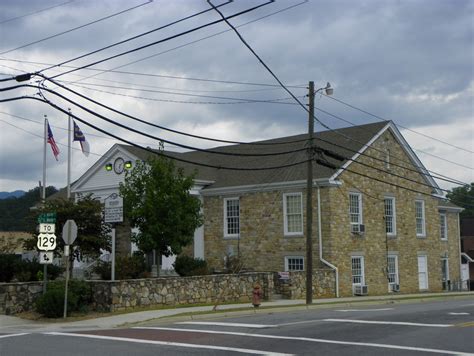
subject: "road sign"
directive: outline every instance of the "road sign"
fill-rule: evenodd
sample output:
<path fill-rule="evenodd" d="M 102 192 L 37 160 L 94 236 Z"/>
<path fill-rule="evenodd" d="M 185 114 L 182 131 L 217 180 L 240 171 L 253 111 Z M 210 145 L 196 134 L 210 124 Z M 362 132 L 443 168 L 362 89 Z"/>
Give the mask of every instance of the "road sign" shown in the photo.
<path fill-rule="evenodd" d="M 104 221 L 107 223 L 119 222 L 123 222 L 123 198 L 118 195 L 118 194 L 114 193 L 107 197 L 104 201 Z"/>
<path fill-rule="evenodd" d="M 45 223 L 40 223 L 39 228 L 39 232 L 42 233 L 50 233 L 54 234 L 55 232 L 55 224 Z"/>
<path fill-rule="evenodd" d="M 62 237 L 66 245 L 70 245 L 74 242 L 77 237 L 78 228 L 74 220 L 67 220 L 63 227 L 62 233 Z"/>
<path fill-rule="evenodd" d="M 37 245 L 38 249 L 42 251 L 51 251 L 55 249 L 56 247 L 56 235 L 53 234 L 41 233 L 38 236 Z"/>
<path fill-rule="evenodd" d="M 54 224 L 56 221 L 56 212 L 53 212 L 49 213 L 43 213 L 38 216 L 38 223 L 50 223 Z"/>
<path fill-rule="evenodd" d="M 52 251 L 48 252 L 43 251 L 39 253 L 39 263 L 42 264 L 52 264 L 53 262 L 53 253 Z"/>

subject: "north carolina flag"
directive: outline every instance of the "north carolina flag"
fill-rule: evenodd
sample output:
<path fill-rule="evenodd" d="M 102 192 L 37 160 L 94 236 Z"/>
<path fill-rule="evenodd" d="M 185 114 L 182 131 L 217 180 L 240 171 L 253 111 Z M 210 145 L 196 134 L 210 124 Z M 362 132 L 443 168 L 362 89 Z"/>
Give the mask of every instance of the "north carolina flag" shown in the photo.
<path fill-rule="evenodd" d="M 60 151 L 56 143 L 49 125 L 49 123 L 46 125 L 48 125 L 47 130 L 48 128 L 48 136 L 47 141 L 51 146 L 52 150 L 56 160 L 58 161 L 58 158 Z"/>
<path fill-rule="evenodd" d="M 89 144 L 84 135 L 76 123 L 73 120 L 74 130 L 74 136 L 73 141 L 79 141 L 81 146 L 82 151 L 86 157 L 88 156 L 90 152 L 90 148 Z"/>

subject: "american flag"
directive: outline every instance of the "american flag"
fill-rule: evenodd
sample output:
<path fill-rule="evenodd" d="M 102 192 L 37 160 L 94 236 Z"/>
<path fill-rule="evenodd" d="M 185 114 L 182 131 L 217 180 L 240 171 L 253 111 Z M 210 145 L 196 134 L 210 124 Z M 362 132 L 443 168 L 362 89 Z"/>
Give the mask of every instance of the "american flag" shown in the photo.
<path fill-rule="evenodd" d="M 53 153 L 57 161 L 58 161 L 58 158 L 60 151 L 56 143 L 49 125 L 49 122 L 48 124 L 48 137 L 47 141 L 51 146 Z"/>

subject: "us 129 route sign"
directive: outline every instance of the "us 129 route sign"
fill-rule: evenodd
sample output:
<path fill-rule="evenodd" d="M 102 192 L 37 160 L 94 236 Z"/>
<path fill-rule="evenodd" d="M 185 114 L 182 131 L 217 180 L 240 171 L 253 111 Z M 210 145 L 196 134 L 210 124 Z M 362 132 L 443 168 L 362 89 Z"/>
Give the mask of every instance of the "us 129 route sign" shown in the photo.
<path fill-rule="evenodd" d="M 38 236 L 37 244 L 37 248 L 42 251 L 51 251 L 55 249 L 56 247 L 56 235 L 47 233 L 40 233 Z"/>

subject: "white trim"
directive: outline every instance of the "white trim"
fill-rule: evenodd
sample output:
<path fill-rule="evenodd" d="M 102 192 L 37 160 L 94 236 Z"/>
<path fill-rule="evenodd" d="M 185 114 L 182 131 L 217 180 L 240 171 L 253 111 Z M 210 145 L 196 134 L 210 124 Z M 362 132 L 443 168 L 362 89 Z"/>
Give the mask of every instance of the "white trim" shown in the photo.
<path fill-rule="evenodd" d="M 303 197 L 301 192 L 294 192 L 290 193 L 284 193 L 283 196 L 283 207 L 284 229 L 284 236 L 303 236 L 303 224 L 304 226 L 303 219 Z M 301 213 L 300 211 L 301 219 L 301 231 L 295 232 L 289 232 L 288 229 L 287 205 L 287 197 L 289 197 L 290 196 L 298 196 L 300 197 L 300 201 Z"/>
<path fill-rule="evenodd" d="M 396 205 L 396 198 L 393 196 L 384 196 L 384 216 L 386 216 L 385 213 L 385 199 L 393 201 L 392 202 L 392 214 L 393 212 L 392 219 L 393 217 L 392 226 L 392 230 L 394 230 L 390 233 L 387 233 L 387 235 L 392 237 L 397 235 L 397 224 Z M 386 225 L 385 228 L 386 230 Z"/>
<path fill-rule="evenodd" d="M 424 254 L 417 255 L 418 274 L 419 290 L 423 291 L 425 290 L 429 290 L 429 278 L 428 269 L 429 271 L 428 264 L 428 256 L 425 254 Z M 421 288 L 420 273 L 425 273 L 426 277 L 426 288 Z M 426 270 L 422 272 L 421 270 L 420 272 L 420 258 L 422 258 L 425 260 L 425 264 Z"/>
<path fill-rule="evenodd" d="M 224 198 L 223 201 L 223 207 L 224 213 L 223 211 L 224 220 L 224 224 L 223 222 L 224 229 L 223 234 L 224 232 L 224 238 L 236 238 L 240 237 L 240 198 L 238 197 L 230 197 L 228 198 Z M 239 233 L 229 234 L 228 231 L 228 225 L 227 206 L 227 202 L 229 202 L 230 201 L 238 201 L 239 217 L 238 215 L 239 220 L 238 221 L 239 229 Z"/>
<path fill-rule="evenodd" d="M 448 223 L 447 214 L 445 213 L 441 213 L 439 214 L 440 218 L 440 239 L 443 241 L 447 241 L 448 239 Z M 443 219 L 444 221 L 444 234 L 441 235 L 442 230 L 441 229 L 442 223 L 441 225 Z"/>
<path fill-rule="evenodd" d="M 364 144 L 362 148 L 355 154 L 338 170 L 328 180 L 336 180 L 340 174 L 344 172 L 347 167 L 351 164 L 371 146 L 385 131 L 390 130 L 393 135 L 400 145 L 404 150 L 407 154 L 414 165 L 419 168 L 422 173 L 422 176 L 429 185 L 431 185 L 438 195 L 442 196 L 442 191 L 436 182 L 429 173 L 415 153 L 411 148 L 398 129 L 395 124 L 390 121 L 387 125 L 380 130 L 368 143 Z"/>
<path fill-rule="evenodd" d="M 351 280 L 352 286 L 361 285 L 365 285 L 365 269 L 364 256 L 358 255 L 352 255 L 351 258 Z M 354 283 L 353 280 L 354 276 L 353 271 L 353 260 L 355 259 L 360 259 L 361 277 L 361 282 L 359 283 Z"/>
<path fill-rule="evenodd" d="M 294 256 L 284 256 L 285 270 L 286 271 L 288 272 L 293 271 L 305 271 L 305 260 L 304 256 L 292 255 Z M 290 270 L 289 267 L 288 259 L 301 259 L 303 263 L 302 264 L 303 268 L 300 270 Z"/>
<path fill-rule="evenodd" d="M 474 263 L 474 259 L 471 258 L 467 253 L 461 252 L 461 256 L 465 258 L 468 262 L 473 263 Z"/>
<path fill-rule="evenodd" d="M 388 261 L 389 258 L 394 258 L 395 264 L 395 280 L 394 282 L 390 282 L 388 283 L 389 291 L 391 291 L 391 285 L 395 284 L 399 284 L 399 273 L 398 258 L 398 254 L 390 254 L 390 252 L 387 256 L 387 274 L 389 274 Z"/>
<path fill-rule="evenodd" d="M 350 225 L 357 225 L 363 224 L 363 208 L 362 197 L 362 193 L 356 192 L 351 192 L 353 191 L 349 192 L 349 219 Z M 358 198 L 359 220 L 357 223 L 353 223 L 351 220 L 351 200 L 350 196 L 352 195 L 353 196 L 357 196 Z"/>
<path fill-rule="evenodd" d="M 452 212 L 461 212 L 465 210 L 464 208 L 447 206 L 443 206 L 439 205 L 438 208 L 440 210 L 444 210 Z"/>
<path fill-rule="evenodd" d="M 300 180 L 296 181 L 280 182 L 258 184 L 237 186 L 227 187 L 211 188 L 207 188 L 202 191 L 202 196 L 213 196 L 229 194 L 237 194 L 257 192 L 271 191 L 285 189 L 299 189 L 306 188 L 306 180 Z M 340 181 L 334 180 L 329 180 L 325 178 L 313 180 L 313 187 L 320 186 L 339 186 L 343 184 Z"/>
<path fill-rule="evenodd" d="M 415 226 L 416 236 L 421 238 L 426 237 L 426 222 L 425 205 L 425 201 L 421 199 L 416 199 L 415 202 Z M 416 206 L 418 202 L 421 202 L 422 204 L 422 231 L 420 234 L 417 230 L 417 221 L 416 210 Z"/>

